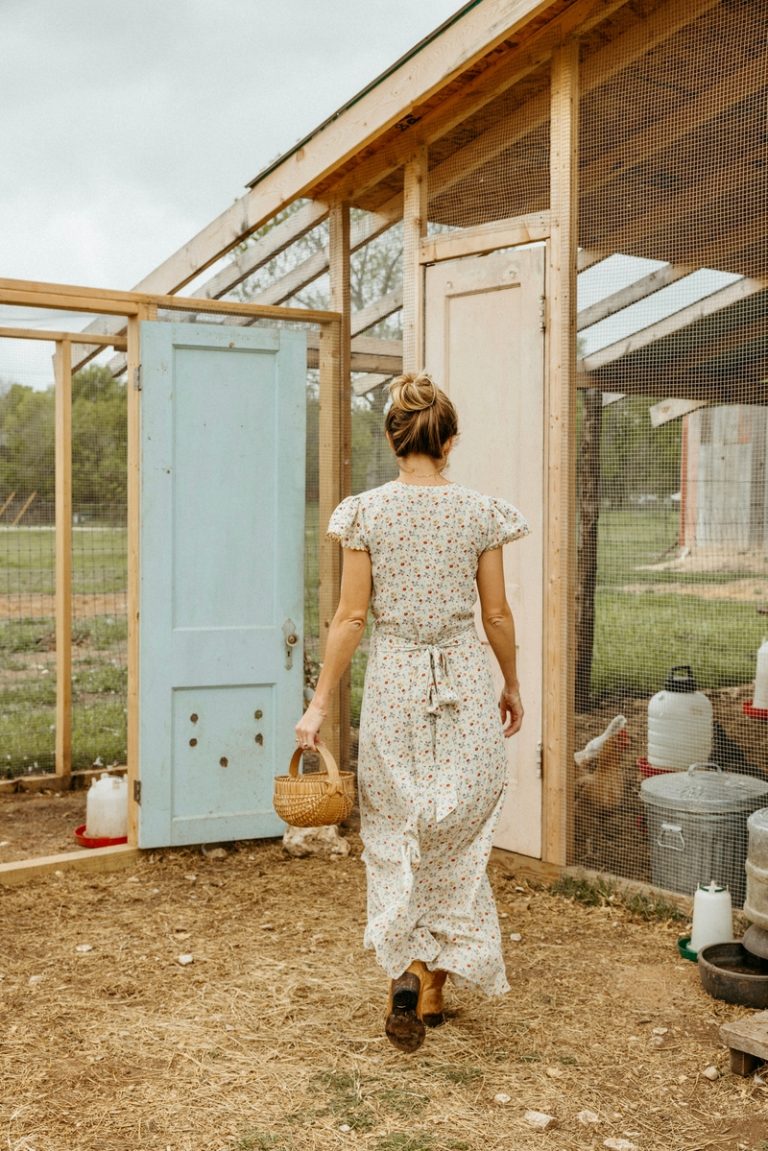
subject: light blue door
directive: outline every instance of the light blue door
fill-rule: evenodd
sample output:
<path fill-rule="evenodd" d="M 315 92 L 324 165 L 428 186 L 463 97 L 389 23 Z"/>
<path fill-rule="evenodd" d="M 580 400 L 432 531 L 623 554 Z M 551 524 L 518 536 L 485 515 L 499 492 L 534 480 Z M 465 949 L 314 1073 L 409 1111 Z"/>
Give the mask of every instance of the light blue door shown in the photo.
<path fill-rule="evenodd" d="M 273 775 L 285 769 L 294 748 L 293 726 L 301 712 L 303 680 L 303 563 L 306 349 L 303 332 L 199 324 L 149 322 L 141 325 L 142 440 L 140 537 L 139 774 L 141 783 L 138 846 L 151 847 L 273 836 L 285 829 L 271 807 Z"/>

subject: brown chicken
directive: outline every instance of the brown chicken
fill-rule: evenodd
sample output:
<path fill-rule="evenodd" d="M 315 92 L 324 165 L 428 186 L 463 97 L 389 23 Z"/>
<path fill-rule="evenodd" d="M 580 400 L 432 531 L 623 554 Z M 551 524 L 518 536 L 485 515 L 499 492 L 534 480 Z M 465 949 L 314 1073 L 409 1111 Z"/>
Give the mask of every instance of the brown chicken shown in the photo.
<path fill-rule="evenodd" d="M 623 765 L 624 754 L 629 744 L 626 717 L 617 714 L 600 735 L 591 740 L 585 747 L 574 755 L 576 766 L 587 769 L 576 779 L 575 796 L 578 806 L 587 805 L 600 812 L 614 811 L 622 802 L 624 796 L 625 776 Z"/>

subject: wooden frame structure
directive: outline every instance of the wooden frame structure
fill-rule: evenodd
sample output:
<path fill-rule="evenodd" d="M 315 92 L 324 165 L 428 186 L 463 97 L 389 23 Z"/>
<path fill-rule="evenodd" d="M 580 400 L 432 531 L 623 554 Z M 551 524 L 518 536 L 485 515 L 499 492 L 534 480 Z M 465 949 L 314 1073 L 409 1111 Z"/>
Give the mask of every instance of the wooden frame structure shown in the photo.
<path fill-rule="evenodd" d="M 84 289 L 49 287 L 47 299 L 103 313 L 83 335 L 58 334 L 78 367 L 105 341 L 135 357 L 137 323 L 152 310 L 221 311 L 250 320 L 224 297 L 319 228 L 327 228 L 327 241 L 309 256 L 301 254 L 253 296 L 263 316 L 299 318 L 297 294 L 327 274 L 336 322 L 325 318 L 309 353 L 320 366 L 321 436 L 335 463 L 322 482 L 320 519 L 349 488 L 351 372 L 369 373 L 379 380 L 422 361 L 424 337 L 424 269 L 427 264 L 532 243 L 547 243 L 546 489 L 543 858 L 547 865 L 563 866 L 569 857 L 573 749 L 574 669 L 576 389 L 628 394 L 646 389 L 648 378 L 662 364 L 665 396 L 702 404 L 734 393 L 766 403 L 768 275 L 765 245 L 768 194 L 761 142 L 745 157 L 729 133 L 730 116 L 765 94 L 768 54 L 758 5 L 729 17 L 718 0 L 473 0 L 329 120 L 253 180 L 241 197 L 139 283 L 134 291 L 96 298 Z M 578 333 L 669 287 L 703 267 L 736 273 L 741 279 L 594 353 L 578 356 Z M 648 90 L 668 89 L 662 56 L 672 44 L 680 67 L 696 52 L 696 38 L 718 46 L 716 67 L 705 53 L 674 95 L 674 122 L 644 122 L 625 128 L 619 79 L 648 75 Z M 395 225 L 403 225 L 403 285 L 354 313 L 350 296 L 350 261 Z M 577 312 L 576 276 L 617 252 L 664 262 L 632 283 Z M 320 563 L 321 637 L 330 619 L 339 586 L 339 552 L 324 543 Z M 349 704 L 344 694 L 330 719 L 330 742 L 343 752 Z M 29 303 L 39 299 L 36 286 L 0 281 L 4 302 Z M 372 326 L 399 310 L 402 314 L 403 343 L 371 334 Z M 712 154 L 718 145 L 723 157 L 692 185 L 697 154 Z M 743 21 L 730 42 L 717 37 L 717 20 Z M 206 280 L 207 269 L 236 250 L 230 262 Z M 642 188 L 644 199 L 633 206 L 625 187 Z M 356 395 L 368 388 L 367 376 L 353 384 Z M 749 369 L 736 353 L 749 344 Z M 486 191 L 481 203 L 474 194 L 479 181 Z M 67 374 L 61 351 L 58 374 Z"/>
<path fill-rule="evenodd" d="M 73 344 L 97 350 L 110 347 L 127 353 L 128 497 L 128 534 L 127 601 L 128 626 L 127 769 L 130 795 L 138 777 L 139 607 L 140 390 L 138 382 L 141 359 L 140 322 L 158 318 L 158 311 L 172 312 L 194 308 L 195 313 L 312 325 L 319 331 L 318 347 L 321 399 L 332 412 L 344 390 L 342 386 L 342 315 L 335 311 L 273 307 L 239 302 L 156 296 L 144 293 L 114 292 L 75 286 L 2 279 L 0 283 L 0 306 L 24 303 L 34 308 L 104 314 L 125 326 L 119 335 L 0 327 L 0 337 L 54 342 L 56 509 L 56 733 L 55 776 L 24 777 L 24 788 L 68 788 L 73 784 L 72 759 L 72 402 Z M 74 852 L 48 858 L 0 865 L 0 884 L 70 864 L 105 871 L 137 853 L 136 804 L 129 804 L 128 842 L 126 846 Z M 320 480 L 323 505 L 336 506 L 346 483 L 339 452 L 323 458 Z M 98 771 L 76 772 L 80 782 L 86 782 Z M 325 544 L 328 567 L 335 558 L 330 542 Z M 333 734 L 339 739 L 340 723 L 337 716 Z M 0 783 L 2 789 L 15 786 Z"/>

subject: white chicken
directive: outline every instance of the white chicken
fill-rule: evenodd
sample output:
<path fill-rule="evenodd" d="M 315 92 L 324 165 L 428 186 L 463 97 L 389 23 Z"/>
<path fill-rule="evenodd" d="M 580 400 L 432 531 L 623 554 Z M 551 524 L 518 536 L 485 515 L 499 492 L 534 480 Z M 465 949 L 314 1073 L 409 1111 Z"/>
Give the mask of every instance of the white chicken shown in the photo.
<path fill-rule="evenodd" d="M 580 751 L 575 753 L 574 760 L 578 767 L 588 769 L 576 779 L 576 800 L 579 805 L 586 804 L 601 812 L 611 812 L 620 805 L 624 797 L 625 775 L 623 768 L 623 756 L 629 744 L 626 717 L 617 714 L 599 736 L 594 738 Z"/>

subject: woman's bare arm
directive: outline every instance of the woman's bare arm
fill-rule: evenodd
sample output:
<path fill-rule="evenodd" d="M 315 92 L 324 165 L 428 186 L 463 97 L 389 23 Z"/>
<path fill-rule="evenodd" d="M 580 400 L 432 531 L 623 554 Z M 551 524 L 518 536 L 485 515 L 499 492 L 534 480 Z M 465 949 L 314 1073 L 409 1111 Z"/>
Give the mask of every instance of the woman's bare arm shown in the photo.
<path fill-rule="evenodd" d="M 339 604 L 330 626 L 323 663 L 313 699 L 295 729 L 298 743 L 302 746 L 315 747 L 319 730 L 327 713 L 329 700 L 348 666 L 364 632 L 372 585 L 370 556 L 368 551 L 345 549 L 343 553 L 343 569 Z"/>
<path fill-rule="evenodd" d="M 495 548 L 485 552 L 480 556 L 476 577 L 483 624 L 488 639 L 504 678 L 504 684 L 499 703 L 505 738 L 520 730 L 524 712 L 520 696 L 516 657 L 516 635 L 513 615 L 506 597 L 502 548 Z"/>

